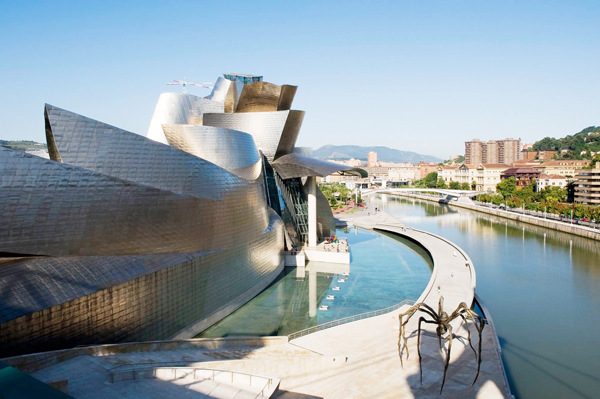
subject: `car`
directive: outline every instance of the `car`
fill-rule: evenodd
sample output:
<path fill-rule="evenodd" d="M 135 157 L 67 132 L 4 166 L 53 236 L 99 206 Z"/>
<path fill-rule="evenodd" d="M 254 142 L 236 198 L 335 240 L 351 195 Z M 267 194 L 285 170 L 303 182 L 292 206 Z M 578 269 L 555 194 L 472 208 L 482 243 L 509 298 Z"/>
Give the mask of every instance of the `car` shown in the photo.
<path fill-rule="evenodd" d="M 580 220 L 584 222 L 589 222 L 590 220 L 586 218 L 581 218 Z"/>

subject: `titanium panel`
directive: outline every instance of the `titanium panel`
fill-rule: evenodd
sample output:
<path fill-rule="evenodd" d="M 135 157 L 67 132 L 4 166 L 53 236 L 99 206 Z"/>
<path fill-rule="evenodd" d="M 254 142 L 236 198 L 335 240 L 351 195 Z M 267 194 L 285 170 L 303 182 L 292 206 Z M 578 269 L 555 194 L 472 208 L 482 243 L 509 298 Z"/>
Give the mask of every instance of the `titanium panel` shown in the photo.
<path fill-rule="evenodd" d="M 243 299 L 258 286 L 264 286 L 275 278 L 282 260 L 283 238 L 283 223 L 272 212 L 269 225 L 262 233 L 238 243 L 232 248 L 212 252 L 131 256 L 31 258 L 15 259 L 0 263 L 0 344 L 3 356 L 12 356 L 30 352 L 38 352 L 82 345 L 169 339 L 178 332 L 227 308 L 234 311 L 249 298 Z"/>
<path fill-rule="evenodd" d="M 341 172 L 362 177 L 366 177 L 366 171 L 359 168 L 352 168 L 348 166 L 338 164 L 304 156 L 297 153 L 293 153 L 282 156 L 273 162 L 272 166 L 283 179 L 311 176 L 319 176 L 323 177 L 336 172 Z"/>
<path fill-rule="evenodd" d="M 163 125 L 163 129 L 170 146 L 209 161 L 244 179 L 251 180 L 257 179 L 260 175 L 262 170 L 261 158 L 251 135 L 238 131 L 208 126 L 184 125 Z"/>
<path fill-rule="evenodd" d="M 224 104 L 230 87 L 232 83 L 231 81 L 222 77 L 219 77 L 216 82 L 210 95 L 205 98 L 213 101 L 217 101 Z"/>
<path fill-rule="evenodd" d="M 216 200 L 221 199 L 225 191 L 234 189 L 237 184 L 241 184 L 238 177 L 212 163 L 180 150 L 156 142 L 138 135 L 68 111 L 46 104 L 45 111 L 49 128 L 47 134 L 55 144 L 58 155 L 63 162 L 111 176 L 144 184 L 157 188 L 198 197 Z"/>
<path fill-rule="evenodd" d="M 153 254 L 179 252 L 195 252 L 230 247 L 235 242 L 258 235 L 268 224 L 268 209 L 265 202 L 263 180 L 258 178 L 251 190 L 238 190 L 220 201 L 201 199 L 130 182 L 87 170 L 0 147 L 0 252 L 21 254 L 58 256 L 81 255 Z"/>
<path fill-rule="evenodd" d="M 221 102 L 195 96 L 185 93 L 163 93 L 159 98 L 148 130 L 147 137 L 152 140 L 167 144 L 161 125 L 166 124 L 202 124 L 202 115 L 205 113 L 220 113 L 224 112 L 224 104 Z"/>
<path fill-rule="evenodd" d="M 245 132 L 251 134 L 255 142 L 257 148 L 266 156 L 269 161 L 273 160 L 278 144 L 283 132 L 290 111 L 274 111 L 274 112 L 219 114 L 208 113 L 204 115 L 204 125 L 209 126 L 220 127 Z"/>
<path fill-rule="evenodd" d="M 257 112 L 225 114 L 210 114 L 208 113 L 204 115 L 204 125 L 219 127 L 245 132 L 252 135 L 258 149 L 267 157 L 268 161 L 272 162 L 279 147 L 282 140 L 295 142 L 299 131 L 304 114 L 304 111 L 276 111 L 272 112 Z M 282 148 L 286 147 L 282 142 Z M 293 143 L 291 147 L 293 151 Z"/>
<path fill-rule="evenodd" d="M 140 185 L 72 166 L 59 163 L 0 147 L 0 251 L 5 252 L 53 256 L 152 253 L 205 250 L 210 241 L 199 240 L 194 237 L 202 237 L 202 225 L 214 223 L 211 219 L 212 215 L 206 215 L 199 211 L 215 202 L 177 194 Z"/>
<path fill-rule="evenodd" d="M 276 159 L 287 154 L 292 153 L 300 131 L 305 113 L 304 111 L 299 111 L 291 110 L 285 124 L 284 129 L 279 142 L 274 159 Z"/>
<path fill-rule="evenodd" d="M 244 85 L 237 105 L 236 112 L 262 112 L 277 111 L 279 102 L 280 101 L 281 87 L 274 84 L 262 81 L 250 83 Z"/>
<path fill-rule="evenodd" d="M 286 110 L 290 110 L 297 90 L 297 86 L 287 85 L 281 85 L 281 92 L 277 109 L 279 111 Z"/>

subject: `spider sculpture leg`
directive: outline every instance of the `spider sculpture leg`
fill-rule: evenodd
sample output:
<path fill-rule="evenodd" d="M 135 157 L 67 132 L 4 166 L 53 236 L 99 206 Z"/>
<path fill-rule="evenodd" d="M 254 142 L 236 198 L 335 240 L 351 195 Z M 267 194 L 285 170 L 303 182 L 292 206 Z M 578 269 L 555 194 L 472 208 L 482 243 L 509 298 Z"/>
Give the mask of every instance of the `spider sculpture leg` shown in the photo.
<path fill-rule="evenodd" d="M 405 335 L 405 327 L 408 322 L 413 315 L 419 310 L 420 310 L 432 317 L 434 320 L 438 320 L 439 318 L 433 309 L 432 309 L 427 305 L 423 303 L 419 303 L 410 308 L 407 312 L 399 315 L 400 327 L 398 346 L 399 354 L 401 362 L 401 366 L 403 369 L 403 364 L 402 353 L 405 346 L 407 350 L 407 359 L 409 358 L 409 354 L 406 336 Z M 405 314 L 407 317 L 406 321 L 402 321 Z"/>
<path fill-rule="evenodd" d="M 420 343 L 421 327 L 421 323 L 424 322 L 429 324 L 433 324 L 437 325 L 438 323 L 435 321 L 431 321 L 427 320 L 423 317 L 419 317 L 418 330 L 418 334 L 417 347 L 419 359 L 420 375 L 420 382 L 422 385 L 422 361 L 421 363 L 422 358 L 420 350 Z"/>
<path fill-rule="evenodd" d="M 484 319 L 475 312 L 468 308 L 466 304 L 463 301 L 452 315 L 451 318 L 456 315 L 462 317 L 466 324 L 466 320 L 471 320 L 475 326 L 479 336 L 478 353 L 476 351 L 476 355 L 478 362 L 478 366 L 476 375 L 472 385 L 474 385 L 478 378 L 480 371 L 481 362 L 482 342 L 482 332 L 485 325 Z M 470 339 L 470 332 L 469 335 L 469 343 L 472 347 Z M 467 324 L 467 331 L 469 331 Z"/>
<path fill-rule="evenodd" d="M 469 345 L 473 351 L 474 352 L 476 359 L 477 357 L 477 352 L 473 346 L 472 345 L 470 334 L 470 330 L 468 326 L 467 317 L 462 314 L 460 314 L 460 317 L 463 319 L 465 327 L 467 331 L 468 337 L 468 341 Z"/>
<path fill-rule="evenodd" d="M 440 390 L 440 395 L 441 395 L 445 382 L 446 374 L 449 364 L 450 358 L 452 341 L 453 335 L 452 328 L 450 324 L 445 324 L 446 327 L 448 331 L 448 347 L 445 365 L 444 367 L 444 371 L 442 383 Z"/>

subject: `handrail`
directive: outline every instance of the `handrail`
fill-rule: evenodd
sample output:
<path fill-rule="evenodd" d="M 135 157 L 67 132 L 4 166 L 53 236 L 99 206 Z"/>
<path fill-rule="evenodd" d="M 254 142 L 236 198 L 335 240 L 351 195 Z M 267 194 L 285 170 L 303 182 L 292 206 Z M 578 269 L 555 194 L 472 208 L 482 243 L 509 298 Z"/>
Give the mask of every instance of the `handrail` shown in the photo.
<path fill-rule="evenodd" d="M 194 373 L 194 379 L 196 379 L 196 371 L 207 371 L 212 372 L 210 380 L 215 381 L 215 372 L 222 373 L 231 373 L 231 381 L 233 382 L 234 375 L 241 375 L 249 377 L 249 386 L 252 386 L 252 377 L 258 379 L 262 379 L 266 381 L 264 386 L 262 389 L 255 397 L 264 396 L 264 391 L 273 384 L 273 378 L 259 375 L 227 370 L 212 369 L 188 366 L 162 366 L 174 363 L 180 364 L 183 362 L 158 362 L 156 363 L 145 363 L 125 364 L 117 366 L 108 370 L 108 373 L 110 377 L 110 382 L 114 384 L 114 370 L 118 369 L 123 366 L 149 365 L 149 367 L 138 368 L 133 367 L 124 371 L 119 370 L 118 372 L 133 372 L 132 376 L 133 380 L 137 380 L 141 372 L 151 370 L 164 369 L 173 370 L 176 377 L 176 370 L 192 370 Z"/>
<path fill-rule="evenodd" d="M 386 308 L 368 312 L 335 320 L 295 332 L 288 335 L 288 341 L 294 339 L 313 333 L 358 320 L 369 318 L 389 313 L 405 305 L 414 305 L 416 301 L 407 299 L 399 303 Z"/>

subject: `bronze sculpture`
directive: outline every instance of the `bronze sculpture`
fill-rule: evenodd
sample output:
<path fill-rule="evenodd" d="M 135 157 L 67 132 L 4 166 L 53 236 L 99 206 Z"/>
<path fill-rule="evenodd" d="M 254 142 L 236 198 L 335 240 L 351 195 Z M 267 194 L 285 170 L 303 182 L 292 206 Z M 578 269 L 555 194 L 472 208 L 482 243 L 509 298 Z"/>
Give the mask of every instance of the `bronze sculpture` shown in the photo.
<path fill-rule="evenodd" d="M 409 355 L 406 336 L 405 338 L 405 327 L 409 320 L 417 311 L 421 311 L 430 316 L 434 320 L 428 320 L 423 317 L 419 318 L 417 342 L 417 347 L 419 356 L 420 376 L 420 380 L 422 384 L 422 371 L 420 345 L 421 323 L 436 324 L 436 331 L 438 338 L 440 349 L 442 349 L 442 338 L 444 334 L 449 333 L 444 339 L 448 339 L 448 348 L 447 352 L 442 383 L 440 390 L 441 395 L 443 388 L 449 363 L 453 335 L 450 323 L 459 317 L 464 321 L 469 344 L 475 355 L 478 361 L 477 373 L 473 382 L 473 386 L 477 380 L 480 371 L 482 343 L 482 332 L 485 324 L 485 320 L 475 312 L 467 307 L 466 302 L 461 302 L 457 308 L 450 316 L 442 310 L 443 304 L 443 296 L 440 296 L 439 304 L 437 312 L 425 303 L 418 303 L 413 306 L 406 312 L 399 315 L 400 327 L 398 346 L 401 363 L 403 368 L 402 352 L 404 347 L 406 347 L 408 360 Z M 467 321 L 472 321 L 479 335 L 479 340 L 478 351 L 472 346 L 470 332 Z M 406 321 L 402 322 L 403 316 L 407 316 Z"/>

